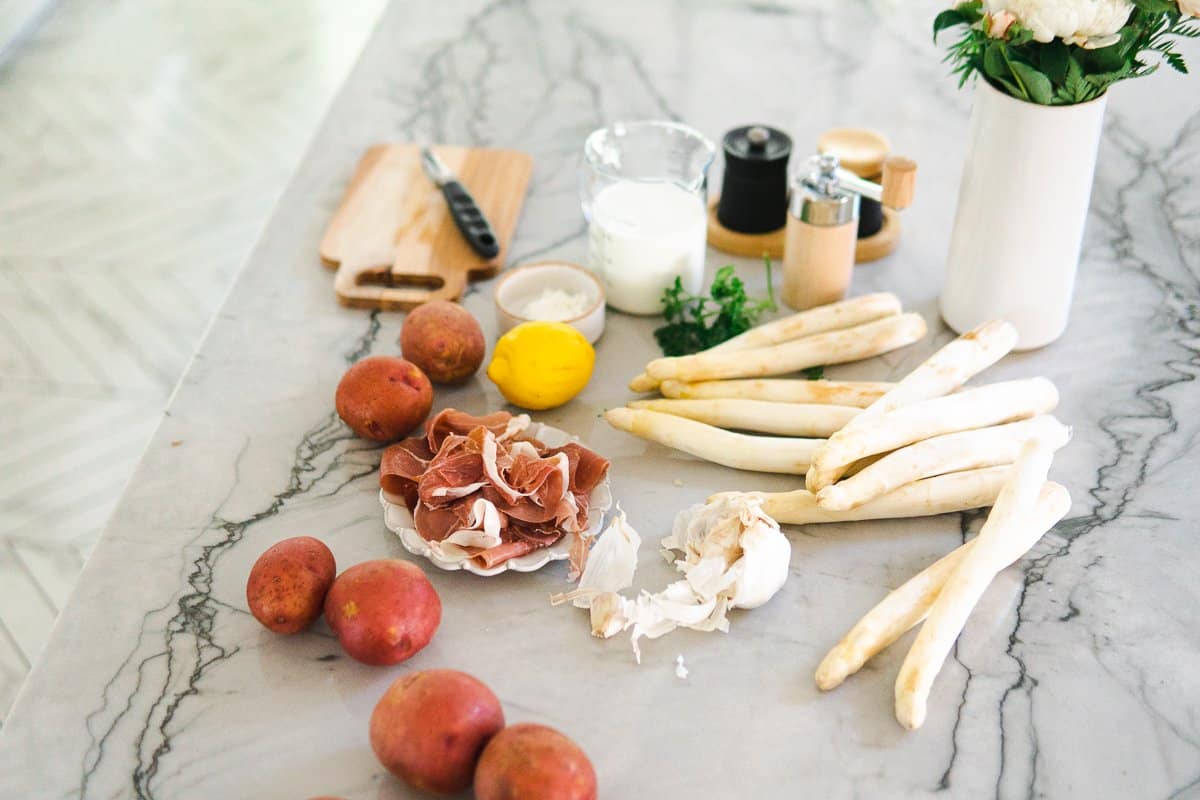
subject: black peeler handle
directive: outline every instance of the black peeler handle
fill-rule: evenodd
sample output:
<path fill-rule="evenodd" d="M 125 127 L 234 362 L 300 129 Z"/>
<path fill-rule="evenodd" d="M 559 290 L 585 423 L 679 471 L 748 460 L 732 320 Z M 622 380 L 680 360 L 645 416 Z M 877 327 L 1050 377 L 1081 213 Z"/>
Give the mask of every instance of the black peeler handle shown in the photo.
<path fill-rule="evenodd" d="M 472 249 L 482 257 L 490 259 L 498 255 L 500 249 L 498 240 L 490 224 L 471 195 L 459 181 L 449 181 L 442 186 L 442 191 L 456 225 Z"/>

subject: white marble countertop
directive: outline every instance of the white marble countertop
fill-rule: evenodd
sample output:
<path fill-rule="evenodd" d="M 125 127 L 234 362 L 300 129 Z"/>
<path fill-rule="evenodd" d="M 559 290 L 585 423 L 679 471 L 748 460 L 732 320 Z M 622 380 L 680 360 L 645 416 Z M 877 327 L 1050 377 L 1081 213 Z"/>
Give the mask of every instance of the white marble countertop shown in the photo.
<path fill-rule="evenodd" d="M 1073 513 L 987 592 L 935 686 L 925 728 L 907 734 L 892 719 L 892 682 L 906 647 L 892 647 L 835 693 L 818 693 L 811 674 L 822 653 L 881 595 L 957 544 L 980 515 L 792 529 L 792 578 L 767 607 L 735 615 L 728 635 L 681 632 L 644 645 L 639 667 L 624 640 L 592 640 L 581 611 L 549 608 L 546 595 L 564 587 L 565 566 L 489 579 L 429 571 L 446 607 L 442 627 L 430 647 L 397 668 L 368 668 L 344 656 L 323 625 L 297 638 L 269 635 L 244 610 L 248 565 L 276 539 L 303 534 L 323 537 L 342 564 L 404 553 L 382 524 L 374 477 L 379 451 L 352 437 L 332 413 L 332 389 L 349 362 L 367 353 L 394 353 L 400 316 L 340 309 L 316 254 L 318 238 L 363 147 L 380 140 L 427 139 L 525 148 L 536 157 L 536 173 L 513 250 L 514 262 L 548 254 L 582 261 L 584 246 L 574 178 L 584 134 L 614 116 L 680 117 L 715 137 L 736 124 L 765 120 L 789 130 L 801 147 L 835 124 L 879 127 L 922 166 L 917 205 L 905 214 L 905 240 L 895 257 L 856 271 L 854 292 L 890 289 L 935 324 L 927 342 L 831 376 L 894 378 L 950 336 L 934 311 L 963 151 L 970 93 L 956 91 L 928 34 L 936 3 L 884 4 L 544 3 L 417 2 L 393 5 L 353 74 L 197 356 L 0 736 L 0 798 L 393 798 L 412 795 L 377 764 L 367 743 L 367 717 L 386 685 L 404 671 L 445 665 L 474 673 L 495 688 L 510 720 L 541 721 L 567 731 L 593 758 L 604 798 L 1195 797 L 1200 790 L 1200 585 L 1196 579 L 1200 402 L 1192 381 L 1200 369 L 1200 114 L 1195 81 L 1164 74 L 1113 91 L 1072 324 L 1063 340 L 1039 352 L 1005 359 L 989 378 L 1043 374 L 1058 382 L 1075 438 L 1052 472 L 1075 496 Z M 611 315 L 593 382 L 577 401 L 538 418 L 577 433 L 613 461 L 613 489 L 646 539 L 638 581 L 660 586 L 670 575 L 653 546 L 676 510 L 718 489 L 783 488 L 795 482 L 708 466 L 606 428 L 596 412 L 626 400 L 625 379 L 655 352 L 650 321 Z M 501 405 L 494 388 L 483 377 L 437 400 L 478 413 Z M 491 326 L 487 284 L 465 302 Z M 675 677 L 675 654 L 684 653 L 691 676 Z M 761 286 L 761 267 L 742 261 L 742 271 Z"/>

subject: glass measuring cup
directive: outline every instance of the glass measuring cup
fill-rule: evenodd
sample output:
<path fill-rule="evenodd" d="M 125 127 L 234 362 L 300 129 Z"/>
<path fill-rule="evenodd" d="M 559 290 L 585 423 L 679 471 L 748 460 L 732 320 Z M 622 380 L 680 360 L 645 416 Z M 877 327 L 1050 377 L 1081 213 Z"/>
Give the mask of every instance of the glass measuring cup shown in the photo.
<path fill-rule="evenodd" d="M 698 292 L 703 282 L 707 223 L 707 171 L 715 156 L 715 145 L 701 133 L 683 124 L 667 121 L 616 122 L 587 136 L 580 171 L 581 208 L 589 225 L 588 265 L 603 281 L 609 306 L 634 314 L 659 314 L 662 294 L 679 277 L 687 291 Z"/>

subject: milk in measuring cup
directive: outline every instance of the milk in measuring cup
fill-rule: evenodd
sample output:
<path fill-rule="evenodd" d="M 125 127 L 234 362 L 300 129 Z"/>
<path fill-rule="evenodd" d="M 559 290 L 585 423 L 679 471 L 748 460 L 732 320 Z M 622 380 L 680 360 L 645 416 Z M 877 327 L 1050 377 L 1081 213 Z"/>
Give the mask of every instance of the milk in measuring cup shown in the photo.
<path fill-rule="evenodd" d="M 682 278 L 683 287 L 694 294 L 701 289 L 704 270 L 707 214 L 701 197 L 673 183 L 621 180 L 602 189 L 594 200 L 589 231 L 589 265 L 601 278 L 605 286 L 608 305 L 632 314 L 660 314 L 662 291 L 671 286 L 677 276 Z"/>

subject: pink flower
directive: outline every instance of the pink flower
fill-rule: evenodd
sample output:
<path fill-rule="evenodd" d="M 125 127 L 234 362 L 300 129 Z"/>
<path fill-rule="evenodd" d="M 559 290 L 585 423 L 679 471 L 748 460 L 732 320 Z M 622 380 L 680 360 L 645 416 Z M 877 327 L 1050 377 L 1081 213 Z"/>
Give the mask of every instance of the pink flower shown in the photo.
<path fill-rule="evenodd" d="M 1010 26 L 1016 21 L 1016 17 L 1008 10 L 1001 10 L 993 14 L 989 14 L 985 15 L 984 23 L 986 32 L 989 37 L 999 39 L 1004 38 Z M 1193 0 L 1196 2 L 1200 2 L 1200 0 Z"/>

